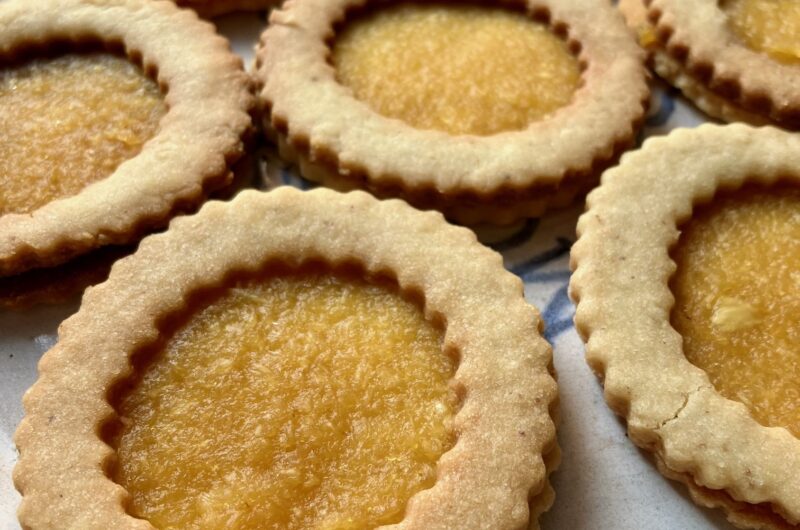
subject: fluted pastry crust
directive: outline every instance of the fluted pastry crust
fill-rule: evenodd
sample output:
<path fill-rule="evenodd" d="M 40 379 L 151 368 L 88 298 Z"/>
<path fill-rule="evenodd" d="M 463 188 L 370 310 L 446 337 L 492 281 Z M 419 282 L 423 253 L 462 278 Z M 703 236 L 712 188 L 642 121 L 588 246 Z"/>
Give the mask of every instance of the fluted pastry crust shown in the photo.
<path fill-rule="evenodd" d="M 293 0 L 271 14 L 269 27 L 262 36 L 257 56 L 257 72 L 266 130 L 278 144 L 283 157 L 298 164 L 302 175 L 337 189 L 366 189 L 379 196 L 399 196 L 422 208 L 440 209 L 450 218 L 466 224 L 490 223 L 503 224 L 539 215 L 548 207 L 567 204 L 596 184 L 600 171 L 616 162 L 619 155 L 634 142 L 649 95 L 642 53 L 617 13 L 602 0 L 530 0 L 522 4 L 524 11 L 565 38 L 583 66 L 582 83 L 571 103 L 525 129 L 486 136 L 451 135 L 441 131 L 417 129 L 401 121 L 384 117 L 353 97 L 351 90 L 337 82 L 334 69 L 327 60 L 335 25 L 343 20 L 349 10 L 361 7 L 365 0 Z"/>
<path fill-rule="evenodd" d="M 578 222 L 578 240 L 572 249 L 570 294 L 577 304 L 575 324 L 586 345 L 587 361 L 604 382 L 606 400 L 612 409 L 627 419 L 629 436 L 637 445 L 653 452 L 663 473 L 688 485 L 695 499 L 703 505 L 724 507 L 732 523 L 749 528 L 795 528 L 800 522 L 800 441 L 784 428 L 766 427 L 755 421 L 744 404 L 725 398 L 714 389 L 705 371 L 690 363 L 683 354 L 682 336 L 669 323 L 674 299 L 668 283 L 676 267 L 668 252 L 679 239 L 678 225 L 691 216 L 693 205 L 710 201 L 717 191 L 736 189 L 747 183 L 772 184 L 779 180 L 800 187 L 800 137 L 774 128 L 755 129 L 744 125 L 717 126 L 706 125 L 646 141 L 642 150 L 624 156 L 621 165 L 604 173 L 601 186 L 587 197 L 587 211 Z"/>
<path fill-rule="evenodd" d="M 244 152 L 243 138 L 252 126 L 251 112 L 254 104 L 249 78 L 243 70 L 241 60 L 232 53 L 226 40 L 218 35 L 208 22 L 200 21 L 194 12 L 177 9 L 172 2 L 157 0 L 111 0 L 101 1 L 57 0 L 10 0 L 0 3 L 0 56 L 10 56 L 32 45 L 42 46 L 51 41 L 97 41 L 102 45 L 123 45 L 128 56 L 140 58 L 145 70 L 156 70 L 159 84 L 168 89 L 165 99 L 169 109 L 159 124 L 159 132 L 147 142 L 139 154 L 121 164 L 109 177 L 88 186 L 76 195 L 53 201 L 29 214 L 7 214 L 0 217 L 0 276 L 7 276 L 35 268 L 54 266 L 100 246 L 131 243 L 153 228 L 163 227 L 175 213 L 196 207 L 212 191 L 221 188 L 232 180 L 231 166 Z"/>
<path fill-rule="evenodd" d="M 29 528 L 151 528 L 150 524 L 125 513 L 126 492 L 105 474 L 114 452 L 101 438 L 102 425 L 114 416 L 108 393 L 115 383 L 131 375 L 131 356 L 160 338 L 160 328 L 169 317 L 191 308 L 190 299 L 197 292 L 222 286 L 235 274 L 259 271 L 277 261 L 293 267 L 309 261 L 335 266 L 357 263 L 367 275 L 394 276 L 401 291 L 420 294 L 427 317 L 446 324 L 443 349 L 458 352 L 459 365 L 452 381 L 463 398 L 453 423 L 458 442 L 438 460 L 436 485 L 415 495 L 408 503 L 405 519 L 391 529 L 538 528 L 537 517 L 553 500 L 547 477 L 559 458 L 553 417 L 558 401 L 550 347 L 540 334 L 542 322 L 538 312 L 524 301 L 520 279 L 504 270 L 501 256 L 479 244 L 471 231 L 446 224 L 439 213 L 422 213 L 397 200 L 381 202 L 361 191 L 343 195 L 325 188 L 306 193 L 286 187 L 267 193 L 246 190 L 229 203 L 210 201 L 197 215 L 175 219 L 165 233 L 144 238 L 135 254 L 114 264 L 108 281 L 87 291 L 80 311 L 60 326 L 59 341 L 40 362 L 40 378 L 24 397 L 26 416 L 15 435 L 21 457 L 14 471 L 15 483 L 23 496 L 19 520 Z"/>
<path fill-rule="evenodd" d="M 679 89 L 702 110 L 713 117 L 729 122 L 740 121 L 755 125 L 775 124 L 794 131 L 800 127 L 800 67 L 775 61 L 766 54 L 752 50 L 739 41 L 728 27 L 726 15 L 715 0 L 620 0 L 619 7 L 630 24 L 643 38 L 643 44 L 651 54 L 651 64 L 656 73 Z"/>

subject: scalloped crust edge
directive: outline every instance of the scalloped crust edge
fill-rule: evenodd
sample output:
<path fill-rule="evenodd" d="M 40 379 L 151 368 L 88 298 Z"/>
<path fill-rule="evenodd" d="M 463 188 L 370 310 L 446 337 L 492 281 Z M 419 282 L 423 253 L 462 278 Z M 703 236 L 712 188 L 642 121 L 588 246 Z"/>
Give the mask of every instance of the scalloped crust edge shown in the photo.
<path fill-rule="evenodd" d="M 93 231 L 82 229 L 66 229 L 63 222 L 56 231 L 51 225 L 53 217 L 63 218 L 67 210 L 74 210 L 78 201 L 85 200 L 84 191 L 98 189 L 114 176 L 120 168 L 107 178 L 89 185 L 76 195 L 57 199 L 29 214 L 7 214 L 0 217 L 0 277 L 7 277 L 30 270 L 57 266 L 99 247 L 133 243 L 148 233 L 166 226 L 171 218 L 181 213 L 194 212 L 212 193 L 228 186 L 234 179 L 233 167 L 247 152 L 246 146 L 254 139 L 254 118 L 257 112 L 257 102 L 253 92 L 254 84 L 251 78 L 243 71 L 241 59 L 232 53 L 229 42 L 218 34 L 211 23 L 198 20 L 197 15 L 176 8 L 172 1 L 146 1 L 146 8 L 165 17 L 180 17 L 184 24 L 193 24 L 195 32 L 207 33 L 207 48 L 212 48 L 217 60 L 217 67 L 226 71 L 218 78 L 221 86 L 238 86 L 240 94 L 230 96 L 231 100 L 239 98 L 237 110 L 228 109 L 229 131 L 223 131 L 224 127 L 219 127 L 219 137 L 225 145 L 223 149 L 207 154 L 207 164 L 201 177 L 187 182 L 179 189 L 175 186 L 170 191 L 142 208 L 136 220 L 126 223 L 109 214 Z M 74 7 L 78 9 L 117 9 L 126 4 L 126 0 L 116 0 L 107 6 L 81 3 L 76 1 L 59 4 L 61 8 Z M 97 29 L 89 27 L 76 34 L 70 35 L 68 40 L 79 41 L 88 37 L 100 43 L 116 42 L 115 37 L 96 37 Z M 122 163 L 121 167 L 147 153 L 148 145 L 158 139 L 162 155 L 164 142 L 160 130 L 144 147 L 138 155 Z M 159 67 L 161 51 L 148 50 L 149 67 Z M 28 39 L 17 43 L 1 53 L 8 54 L 33 42 Z M 12 9 L 21 5 L 20 0 L 0 3 L 0 9 Z M 137 58 L 142 53 L 141 46 L 134 46 L 126 53 Z M 125 40 L 132 37 L 128 30 L 120 30 L 122 44 L 127 47 Z M 142 1 L 131 1 L 132 11 L 138 15 Z M 38 217 L 48 224 L 45 228 L 31 226 Z M 171 118 L 169 110 L 162 121 L 170 119 L 172 124 L 181 118 Z M 131 216 L 126 214 L 125 220 L 130 221 Z M 125 181 L 138 186 L 138 182 Z M 106 18 L 101 24 L 109 24 Z M 171 82 L 171 78 L 159 81 Z"/>
<path fill-rule="evenodd" d="M 435 209 L 443 212 L 448 219 L 469 226 L 484 224 L 508 225 L 526 218 L 539 217 L 548 210 L 566 207 L 582 197 L 598 184 L 600 175 L 607 169 L 617 164 L 621 156 L 636 144 L 636 135 L 643 125 L 650 102 L 649 84 L 645 82 L 639 103 L 639 111 L 627 126 L 616 132 L 604 149 L 594 152 L 594 157 L 588 164 L 565 168 L 554 183 L 552 177 L 536 178 L 531 186 L 517 187 L 499 183 L 493 190 L 483 191 L 469 188 L 459 189 L 454 192 L 444 192 L 430 183 L 409 183 L 398 177 L 389 175 L 371 176 L 362 169 L 355 170 L 342 164 L 334 151 L 312 143 L 305 133 L 293 130 L 287 118 L 272 112 L 273 102 L 264 92 L 264 81 L 256 75 L 264 133 L 277 146 L 279 155 L 285 160 L 295 165 L 306 179 L 340 191 L 366 190 L 380 198 L 400 197 L 419 209 Z M 255 65 L 256 72 L 263 66 L 262 54 L 258 52 Z M 535 14 L 542 11 L 549 13 L 548 7 L 531 8 Z M 258 48 L 265 49 L 265 34 L 261 35 Z M 650 76 L 644 71 L 645 80 Z"/>
<path fill-rule="evenodd" d="M 723 509 L 729 522 L 738 528 L 744 529 L 769 530 L 796 530 L 797 526 L 789 523 L 782 517 L 778 515 L 767 505 L 754 505 L 744 502 L 736 501 L 726 492 L 722 490 L 715 490 L 698 485 L 691 475 L 671 470 L 657 454 L 654 457 L 657 468 L 665 477 L 685 485 L 693 501 L 703 507 L 714 509 Z"/>
<path fill-rule="evenodd" d="M 645 378 L 631 378 L 636 366 L 626 366 L 621 351 L 608 352 L 611 339 L 608 322 L 598 327 L 596 320 L 608 310 L 603 308 L 608 300 L 586 297 L 588 282 L 597 283 L 587 271 L 590 252 L 587 231 L 591 226 L 593 240 L 606 231 L 607 221 L 599 217 L 593 208 L 601 199 L 606 204 L 604 214 L 615 213 L 608 206 L 606 183 L 618 182 L 622 175 L 617 174 L 644 159 L 650 153 L 667 153 L 667 145 L 676 144 L 684 148 L 676 149 L 682 159 L 691 158 L 701 135 L 708 135 L 716 149 L 722 151 L 723 136 L 729 134 L 746 147 L 738 153 L 743 157 L 751 142 L 763 146 L 768 142 L 778 143 L 777 149 L 787 154 L 797 152 L 788 145 L 799 142 L 795 135 L 772 128 L 755 129 L 742 124 L 722 126 L 708 124 L 694 129 L 680 129 L 667 136 L 647 140 L 641 150 L 627 154 L 620 165 L 603 175 L 601 185 L 587 197 L 587 209 L 578 222 L 578 240 L 571 250 L 570 265 L 573 271 L 569 292 L 576 305 L 575 327 L 586 346 L 586 360 L 603 385 L 605 401 L 615 413 L 626 419 L 629 438 L 638 446 L 655 454 L 659 468 L 668 477 L 686 484 L 695 501 L 704 506 L 724 508 L 730 521 L 740 527 L 782 530 L 796 527 L 785 507 L 772 503 L 755 504 L 735 499 L 727 488 L 738 491 L 738 496 L 748 495 L 750 487 L 741 478 L 733 484 L 725 467 L 716 468 L 702 449 L 691 449 L 692 440 L 704 447 L 713 441 L 677 435 L 672 428 L 678 424 L 679 431 L 687 430 L 687 422 L 699 421 L 706 407 L 712 408 L 740 427 L 745 426 L 751 436 L 756 430 L 760 439 L 769 439 L 772 448 L 790 446 L 796 448 L 798 440 L 784 429 L 763 427 L 755 422 L 743 404 L 725 399 L 714 390 L 703 371 L 687 363 L 680 382 L 674 389 L 642 390 Z M 677 225 L 690 216 L 693 206 L 711 200 L 717 190 L 737 188 L 747 182 L 773 183 L 780 176 L 800 185 L 800 174 L 787 167 L 788 162 L 774 154 L 769 155 L 770 169 L 763 168 L 759 159 L 753 158 L 751 149 L 747 167 L 755 168 L 745 177 L 719 174 L 720 183 L 698 185 L 691 203 L 674 205 Z M 680 344 L 680 336 L 670 328 L 669 344 L 657 345 L 665 353 L 673 353 L 675 338 Z M 665 287 L 676 265 L 667 257 L 670 267 L 647 275 L 663 277 Z M 641 319 L 651 318 L 661 340 L 665 340 L 663 330 L 657 327 L 660 316 L 642 314 Z M 603 259 L 632 261 L 626 254 L 617 256 L 611 249 Z M 672 366 L 669 373 L 663 372 L 656 377 L 674 382 L 676 366 Z M 669 171 L 690 172 L 681 159 Z M 643 350 L 657 348 L 649 339 Z M 752 495 L 764 495 L 764 488 L 751 487 L 759 491 Z M 694 428 L 707 433 L 709 425 Z M 616 237 L 609 233 L 604 240 L 610 242 Z M 715 484 L 714 488 L 703 486 L 706 481 Z M 659 399 L 643 393 L 659 393 Z M 644 332 L 637 328 L 637 341 Z M 714 447 L 719 449 L 719 440 L 713 440 Z M 648 188 L 647 182 L 642 182 L 640 188 Z M 598 263 L 598 255 L 590 260 Z M 672 457 L 664 458 L 665 451 Z"/>
<path fill-rule="evenodd" d="M 441 194 L 430 188 L 410 188 L 399 180 L 391 185 L 382 185 L 367 177 L 354 176 L 318 161 L 312 163 L 308 150 L 303 148 L 304 142 L 290 139 L 277 131 L 267 135 L 277 144 L 279 156 L 296 167 L 302 176 L 308 180 L 341 192 L 365 190 L 382 199 L 398 197 L 421 209 L 441 211 L 448 219 L 463 225 L 474 226 L 484 224 L 501 226 L 510 225 L 526 218 L 541 217 L 546 211 L 566 207 L 585 195 L 599 183 L 599 177 L 604 170 L 617 164 L 622 154 L 635 145 L 633 137 L 626 143 L 617 145 L 610 157 L 597 157 L 590 170 L 573 172 L 557 187 L 543 186 L 517 190 L 502 190 L 489 194 L 466 193 L 453 195 Z M 265 116 L 263 125 L 265 130 L 275 130 L 269 118 Z M 637 130 L 638 125 L 632 124 L 632 130 Z"/>
<path fill-rule="evenodd" d="M 660 48 L 655 40 L 655 28 L 647 21 L 647 13 L 643 0 L 620 0 L 618 8 L 623 14 L 628 24 L 638 35 L 640 44 L 648 54 L 648 65 L 654 70 L 657 75 L 679 90 L 703 112 L 714 118 L 727 122 L 741 122 L 757 126 L 768 125 L 773 123 L 769 118 L 762 115 L 746 111 L 708 89 L 700 82 L 684 71 L 679 62 L 672 58 Z"/>
<path fill-rule="evenodd" d="M 143 239 L 135 255 L 114 263 L 109 281 L 86 291 L 80 311 L 59 327 L 59 343 L 41 359 L 39 380 L 24 396 L 26 415 L 14 435 L 21 454 L 12 478 L 23 495 L 19 518 L 27 525 L 45 529 L 63 525 L 67 515 L 77 527 L 90 528 L 150 528 L 146 522 L 125 515 L 126 492 L 104 474 L 114 451 L 100 439 L 97 426 L 113 417 L 106 386 L 131 375 L 130 353 L 158 339 L 160 318 L 187 308 L 192 289 L 223 284 L 231 271 L 257 270 L 270 260 L 322 259 L 331 263 L 361 262 L 369 274 L 393 270 L 401 287 L 425 291 L 426 316 L 450 315 L 444 345 L 462 348 L 462 359 L 453 381 L 469 390 L 455 421 L 462 437 L 440 460 L 436 485 L 420 492 L 409 501 L 406 520 L 391 528 L 451 528 L 466 512 L 445 510 L 460 498 L 466 511 L 476 517 L 486 509 L 479 487 L 452 497 L 457 484 L 524 478 L 518 485 L 504 483 L 490 489 L 493 506 L 501 506 L 506 528 L 525 519 L 535 528 L 534 517 L 552 503 L 552 492 L 547 477 L 560 459 L 555 433 L 558 404 L 550 347 L 540 335 L 543 323 L 536 309 L 524 302 L 520 280 L 503 269 L 500 256 L 479 245 L 472 231 L 447 225 L 439 213 L 419 213 L 400 200 L 380 202 L 362 191 L 344 195 L 323 189 L 305 192 L 285 187 L 269 192 L 245 191 L 228 203 L 208 202 L 197 215 L 173 219 L 168 231 Z M 398 241 L 385 238 L 384 229 L 392 228 L 403 233 L 428 234 L 432 241 L 447 241 L 471 257 L 472 292 L 488 296 L 483 278 L 492 270 L 492 291 L 515 297 L 514 321 L 522 325 L 517 333 L 535 333 L 538 339 L 524 345 L 514 340 L 473 336 L 464 317 L 474 312 L 446 293 L 461 281 L 450 280 L 446 288 L 430 278 L 430 269 L 405 262 L 410 255 L 423 255 L 443 269 L 434 276 L 442 278 L 465 266 L 444 248 L 431 252 L 410 236 L 402 237 L 402 256 L 396 255 Z M 503 355 L 490 356 L 492 372 L 500 378 L 527 379 L 537 383 L 513 396 L 486 380 L 489 372 L 472 360 L 487 355 L 488 344 Z M 508 436 L 502 445 L 515 446 L 513 457 L 500 449 L 469 453 L 468 447 L 487 445 L 481 430 L 499 421 Z M 163 261 L 175 249 L 189 249 L 192 260 L 183 255 L 142 279 L 140 262 Z M 479 467 L 519 460 L 532 464 L 508 469 L 506 479 L 479 473 Z M 277 230 L 265 239 L 259 223 L 276 226 L 268 220 L 276 216 L 292 226 L 288 231 Z M 68 372 L 89 377 L 80 388 L 66 383 Z M 92 311 L 116 313 L 114 323 L 93 318 Z M 524 422 L 508 424 L 501 419 L 525 410 Z M 224 224 L 228 240 L 207 237 Z M 470 399 L 470 388 L 488 400 L 480 409 L 475 398 Z M 98 355 L 104 357 L 99 370 L 86 364 Z M 499 415 L 476 414 L 491 404 Z M 305 222 L 294 221 L 302 210 L 308 217 Z M 357 234 L 367 231 L 372 234 L 368 243 Z M 525 424 L 536 433 L 516 432 Z M 144 296 L 157 286 L 159 297 Z M 74 449 L 64 459 L 63 444 Z M 64 438 L 53 448 L 54 435 Z M 441 506 L 442 513 L 431 513 L 434 506 Z M 520 364 L 537 369 L 519 371 Z M 324 213 L 336 203 L 337 211 Z M 308 248 L 309 237 L 318 242 Z M 530 404 L 539 412 L 530 415 Z M 524 359 L 515 356 L 524 350 Z"/>
<path fill-rule="evenodd" d="M 693 53 L 691 43 L 677 40 L 675 28 L 671 26 L 669 18 L 664 16 L 659 10 L 649 7 L 653 0 L 642 0 L 647 7 L 647 22 L 652 28 L 655 39 L 655 60 L 653 66 L 657 73 L 678 88 L 701 109 L 712 116 L 729 122 L 740 121 L 754 125 L 775 125 L 792 130 L 800 130 L 800 107 L 789 106 L 782 108 L 775 104 L 769 93 L 748 93 L 737 79 L 729 77 L 721 78 L 718 74 L 712 60 L 699 58 Z"/>

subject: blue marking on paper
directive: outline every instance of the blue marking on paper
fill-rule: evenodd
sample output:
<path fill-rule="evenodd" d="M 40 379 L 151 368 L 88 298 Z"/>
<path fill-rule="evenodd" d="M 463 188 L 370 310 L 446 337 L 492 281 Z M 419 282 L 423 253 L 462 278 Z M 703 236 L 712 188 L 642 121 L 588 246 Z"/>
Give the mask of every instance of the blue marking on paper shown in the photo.
<path fill-rule="evenodd" d="M 658 108 L 653 109 L 654 112 L 650 113 L 646 120 L 646 125 L 649 127 L 658 127 L 665 126 L 675 111 L 675 101 L 673 96 L 669 91 L 665 90 L 657 93 L 659 100 Z"/>

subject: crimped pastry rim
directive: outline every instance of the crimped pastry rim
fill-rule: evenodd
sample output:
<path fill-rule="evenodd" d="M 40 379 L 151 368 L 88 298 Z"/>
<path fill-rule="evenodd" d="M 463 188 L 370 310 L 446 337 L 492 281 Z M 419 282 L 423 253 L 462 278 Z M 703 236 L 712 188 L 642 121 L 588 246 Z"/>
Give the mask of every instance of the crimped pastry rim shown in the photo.
<path fill-rule="evenodd" d="M 572 248 L 570 294 L 576 304 L 575 326 L 586 344 L 587 361 L 604 382 L 606 401 L 615 412 L 627 418 L 629 437 L 638 445 L 653 452 L 674 478 L 687 475 L 701 488 L 724 491 L 732 501 L 768 505 L 789 524 L 800 524 L 800 440 L 782 428 L 767 428 L 754 421 L 743 404 L 725 398 L 714 389 L 704 371 L 690 363 L 683 354 L 682 337 L 670 326 L 670 314 L 674 301 L 668 282 L 676 267 L 668 252 L 680 236 L 677 226 L 691 215 L 693 205 L 710 200 L 717 190 L 740 188 L 745 183 L 771 184 L 779 180 L 800 185 L 800 137 L 772 128 L 754 128 L 743 125 L 704 125 L 696 129 L 680 129 L 666 137 L 647 140 L 641 150 L 624 156 L 621 165 L 604 173 L 601 185 L 587 197 L 587 210 L 578 221 L 578 240 Z M 733 522 L 751 520 L 733 511 L 735 502 L 723 504 Z"/>
<path fill-rule="evenodd" d="M 242 138 L 252 126 L 250 114 L 254 104 L 249 80 L 242 68 L 241 60 L 232 53 L 226 40 L 217 35 L 210 23 L 199 21 L 195 13 L 177 8 L 172 2 L 145 0 L 111 0 L 107 2 L 90 2 L 75 0 L 8 0 L 0 4 L 0 54 L 8 54 L 32 44 L 43 45 L 50 41 L 80 41 L 88 39 L 102 43 L 123 43 L 129 56 L 141 56 L 145 70 L 155 67 L 158 71 L 158 82 L 169 89 L 165 97 L 169 110 L 161 120 L 159 132 L 146 143 L 138 155 L 124 162 L 109 177 L 89 185 L 76 195 L 52 201 L 29 214 L 7 214 L 0 217 L 0 275 L 11 275 L 31 268 L 53 266 L 99 246 L 132 242 L 149 228 L 165 225 L 168 218 L 176 211 L 197 206 L 208 192 L 223 186 L 231 180 L 230 165 L 244 153 Z"/>
<path fill-rule="evenodd" d="M 256 75 L 261 86 L 260 97 L 266 128 L 274 131 L 311 163 L 323 164 L 351 182 L 365 182 L 368 188 L 391 188 L 442 197 L 471 194 L 483 199 L 504 192 L 513 196 L 538 187 L 537 199 L 568 177 L 576 181 L 612 160 L 632 142 L 642 120 L 649 92 L 643 55 L 617 12 L 601 0 L 523 0 L 519 5 L 536 20 L 549 19 L 549 25 L 580 47 L 579 60 L 584 65 L 583 86 L 578 89 L 572 103 L 521 131 L 505 132 L 489 136 L 451 135 L 441 131 L 415 129 L 400 120 L 384 117 L 353 97 L 351 91 L 336 81 L 334 68 L 327 62 L 329 40 L 333 35 L 334 25 L 344 19 L 349 9 L 363 7 L 368 0 L 292 0 L 273 12 L 258 49 Z M 486 5 L 508 8 L 508 3 L 491 0 Z"/>
<path fill-rule="evenodd" d="M 760 52 L 752 50 L 735 38 L 727 26 L 725 13 L 720 9 L 717 0 L 643 0 L 648 7 L 647 18 L 654 26 L 660 49 L 680 64 L 687 74 L 711 92 L 745 111 L 767 116 L 779 125 L 794 129 L 800 128 L 800 91 L 797 87 L 800 82 L 800 67 L 781 63 Z"/>
<path fill-rule="evenodd" d="M 344 195 L 327 189 L 306 192 L 284 187 L 268 193 L 245 190 L 229 203 L 210 201 L 194 216 L 176 218 L 165 233 L 144 238 L 135 254 L 115 263 L 108 281 L 85 292 L 80 311 L 59 327 L 59 342 L 41 359 L 39 379 L 23 398 L 26 414 L 14 437 L 21 454 L 13 476 L 24 497 L 19 514 L 24 527 L 150 528 L 148 523 L 124 514 L 125 491 L 102 473 L 113 452 L 99 437 L 99 426 L 114 415 L 107 396 L 112 384 L 131 374 L 130 354 L 158 339 L 161 319 L 187 308 L 187 297 L 198 289 L 223 285 L 231 272 L 256 271 L 274 259 L 294 264 L 307 260 L 321 260 L 333 265 L 359 262 L 369 274 L 393 273 L 401 290 L 412 289 L 424 294 L 426 316 L 447 322 L 443 348 L 459 348 L 461 360 L 453 381 L 465 390 L 463 403 L 453 422 L 460 439 L 437 463 L 437 483 L 411 498 L 404 521 L 390 528 L 521 528 L 527 525 L 530 500 L 536 513 L 550 502 L 547 474 L 558 454 L 551 410 L 556 407 L 557 387 L 551 373 L 551 349 L 540 333 L 542 322 L 537 310 L 524 301 L 521 281 L 503 268 L 501 256 L 479 244 L 471 231 L 446 224 L 439 213 L 422 213 L 397 200 L 382 202 L 361 191 Z"/>
<path fill-rule="evenodd" d="M 743 109 L 713 92 L 699 81 L 686 72 L 681 63 L 667 54 L 664 50 L 660 48 L 657 40 L 651 40 L 655 34 L 654 27 L 647 21 L 647 9 L 643 0 L 619 0 L 617 7 L 624 15 L 628 24 L 639 36 L 648 35 L 648 42 L 639 42 L 648 53 L 648 64 L 657 75 L 682 92 L 698 109 L 712 117 L 727 122 L 743 122 L 755 126 L 768 125 L 773 123 L 768 116 L 754 113 Z"/>

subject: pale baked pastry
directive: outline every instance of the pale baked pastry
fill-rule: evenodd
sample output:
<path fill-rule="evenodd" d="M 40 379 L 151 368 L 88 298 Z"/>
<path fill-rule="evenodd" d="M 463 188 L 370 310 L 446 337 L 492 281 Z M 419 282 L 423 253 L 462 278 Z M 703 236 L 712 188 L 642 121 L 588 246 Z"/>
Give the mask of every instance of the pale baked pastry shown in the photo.
<path fill-rule="evenodd" d="M 34 269 L 12 276 L 0 277 L 0 309 L 21 310 L 40 304 L 55 304 L 67 302 L 90 286 L 105 281 L 114 261 L 131 253 L 135 249 L 130 246 L 106 246 L 77 257 L 64 264 L 44 269 Z"/>
<path fill-rule="evenodd" d="M 800 525 L 800 417 L 797 405 L 800 375 L 796 352 L 800 330 L 797 266 L 800 258 L 800 138 L 774 128 L 755 129 L 744 125 L 705 125 L 693 130 L 680 130 L 666 137 L 646 141 L 642 150 L 623 157 L 621 165 L 604 173 L 601 186 L 587 197 L 587 211 L 578 222 L 578 240 L 572 250 L 571 297 L 577 302 L 575 325 L 586 343 L 587 361 L 603 381 L 609 407 L 627 419 L 629 436 L 637 445 L 655 453 L 657 465 L 664 474 L 687 485 L 695 501 L 705 506 L 724 508 L 730 521 L 743 528 L 788 529 Z"/>
<path fill-rule="evenodd" d="M 231 182 L 231 167 L 244 153 L 243 138 L 250 132 L 253 97 L 240 61 L 209 23 L 167 1 L 127 0 L 88 2 L 75 0 L 9 1 L 0 4 L 0 119 L 4 123 L 0 148 L 0 276 L 10 276 L 33 268 L 52 267 L 100 246 L 131 243 L 150 230 L 164 226 L 174 213 L 195 208 L 209 193 Z M 117 50 L 157 80 L 149 80 L 135 65 L 111 52 Z"/>
<path fill-rule="evenodd" d="M 279 0 L 174 0 L 179 6 L 192 8 L 203 16 L 209 18 L 240 11 L 256 11 L 269 9 L 279 3 Z"/>
<path fill-rule="evenodd" d="M 800 18 L 800 5 L 792 0 L 620 0 L 619 7 L 632 27 L 638 32 L 641 44 L 650 52 L 652 67 L 659 75 L 679 89 L 702 110 L 713 117 L 728 121 L 741 121 L 756 125 L 775 124 L 788 129 L 800 128 Z"/>
<path fill-rule="evenodd" d="M 265 528 L 536 528 L 538 515 L 553 502 L 547 475 L 559 461 L 553 419 L 558 403 L 549 346 L 540 334 L 542 322 L 536 310 L 524 302 L 520 279 L 504 270 L 501 256 L 479 244 L 471 231 L 446 224 L 439 213 L 420 212 L 397 200 L 382 202 L 361 191 L 343 195 L 327 189 L 304 192 L 286 187 L 267 193 L 245 190 L 230 202 L 209 202 L 197 215 L 177 218 L 165 233 L 145 238 L 134 255 L 116 262 L 107 282 L 86 291 L 80 311 L 60 326 L 59 341 L 40 361 L 40 379 L 24 396 L 26 415 L 15 436 L 20 455 L 13 477 L 23 497 L 18 517 L 29 528 Z"/>
<path fill-rule="evenodd" d="M 299 0 L 273 12 L 257 53 L 257 74 L 266 130 L 277 144 L 282 157 L 298 164 L 303 177 L 340 189 L 363 188 L 379 196 L 400 196 L 418 207 L 440 209 L 447 217 L 465 224 L 491 223 L 501 225 L 540 215 L 548 207 L 567 204 L 596 184 L 600 170 L 615 163 L 619 154 L 632 144 L 643 117 L 648 91 L 643 56 L 620 16 L 602 0 L 532 1 L 513 7 L 501 2 L 453 3 L 366 4 L 355 0 Z"/>

